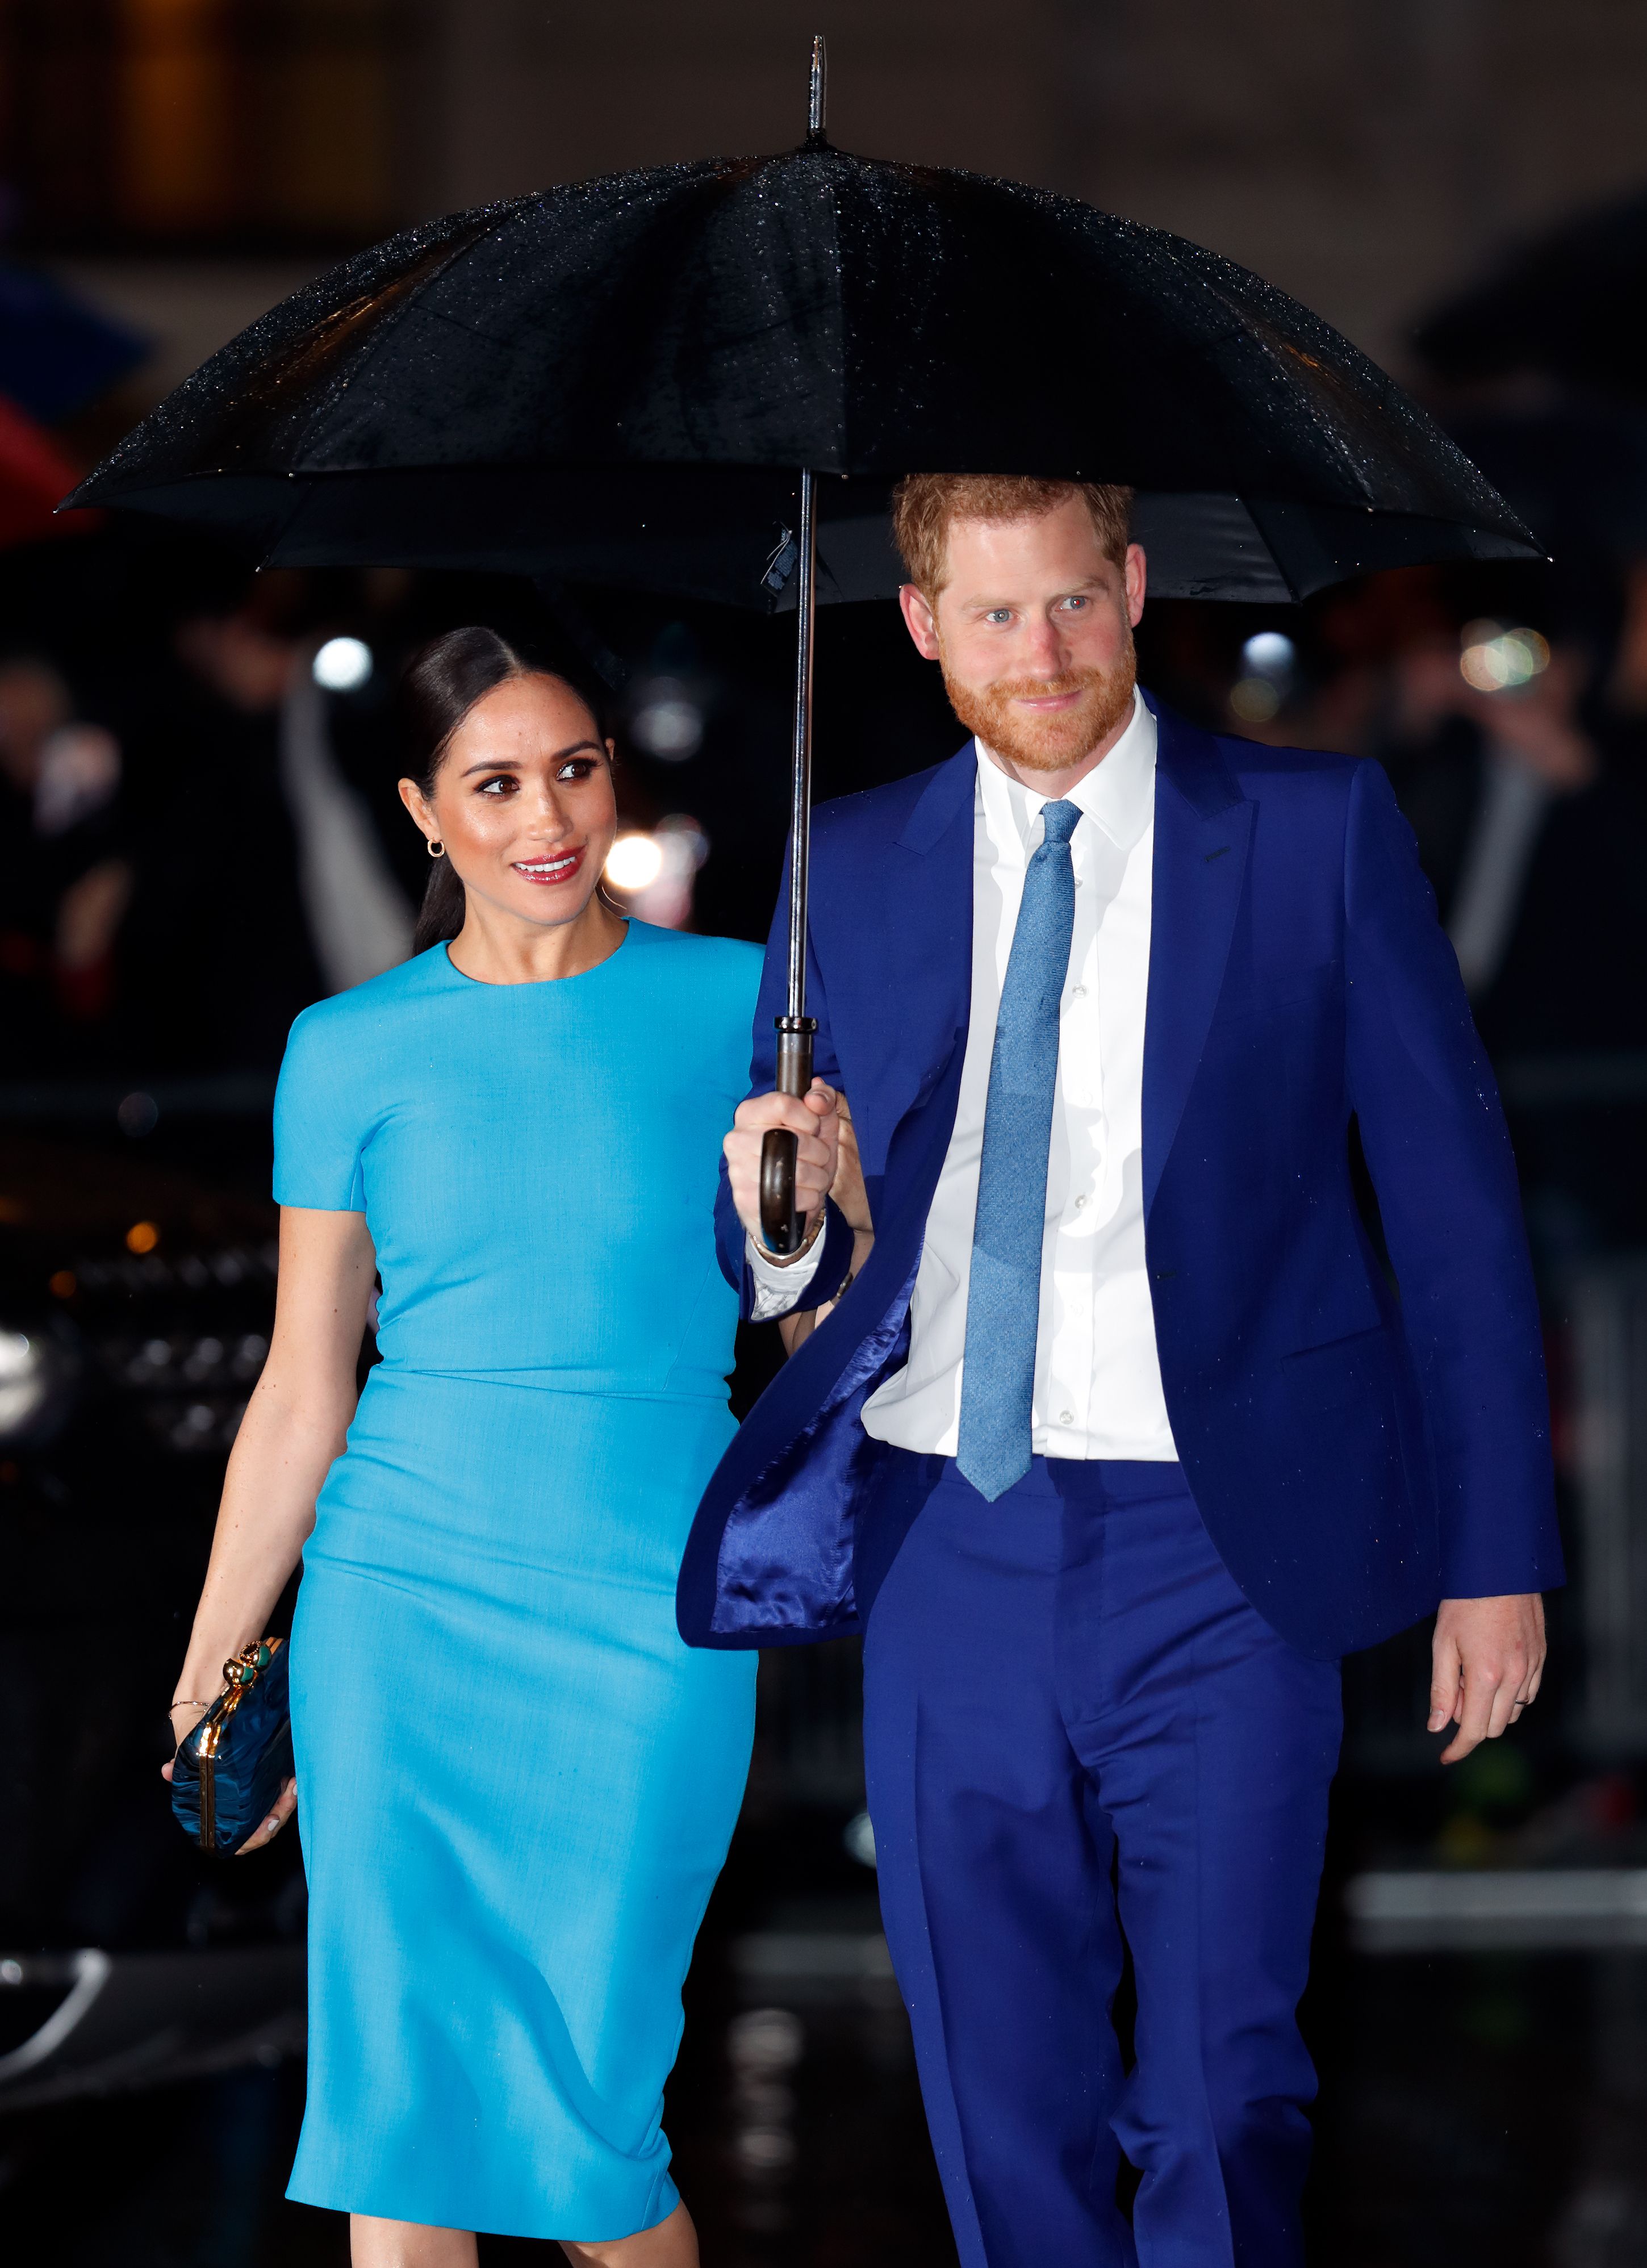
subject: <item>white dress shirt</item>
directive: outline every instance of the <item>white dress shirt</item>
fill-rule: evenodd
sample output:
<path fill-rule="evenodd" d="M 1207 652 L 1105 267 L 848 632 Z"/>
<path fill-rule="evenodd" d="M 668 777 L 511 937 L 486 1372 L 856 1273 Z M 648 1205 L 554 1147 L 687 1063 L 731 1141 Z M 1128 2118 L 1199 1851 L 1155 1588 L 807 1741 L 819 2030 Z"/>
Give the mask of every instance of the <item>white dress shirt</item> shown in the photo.
<path fill-rule="evenodd" d="M 1142 1078 L 1151 916 L 1156 720 L 1136 694 L 1133 716 L 1117 743 L 1066 796 L 1084 814 L 1070 840 L 1076 892 L 1072 939 L 1061 1018 L 1059 1061 L 1048 1167 L 1033 1425 L 1033 1451 L 1054 1457 L 1169 1462 L 1177 1459 L 1162 1389 L 1145 1257 L 1141 1158 Z M 999 1005 L 1028 862 L 1041 841 L 1044 796 L 1011 779 L 977 743 L 971 1012 L 954 1128 L 933 1198 L 912 1302 L 909 1362 L 865 1403 L 863 1421 L 869 1434 L 918 1454 L 957 1454 L 967 1294 L 989 1080 Z M 817 1255 L 783 1269 L 750 1243 L 756 1320 L 786 1311 L 814 1271 Z"/>

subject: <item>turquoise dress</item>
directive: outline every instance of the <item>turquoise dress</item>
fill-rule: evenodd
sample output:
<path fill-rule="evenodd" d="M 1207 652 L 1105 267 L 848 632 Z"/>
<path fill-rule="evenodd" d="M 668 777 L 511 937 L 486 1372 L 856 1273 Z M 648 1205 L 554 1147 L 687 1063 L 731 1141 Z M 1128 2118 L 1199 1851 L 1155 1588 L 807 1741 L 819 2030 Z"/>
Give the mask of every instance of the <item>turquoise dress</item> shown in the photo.
<path fill-rule="evenodd" d="M 292 1709 L 300 1822 L 311 1894 L 309 2099 L 289 2195 L 318 2206 L 501 2235 L 593 2241 L 637 2233 L 674 2208 L 660 2097 L 680 2038 L 680 1984 L 740 1803 L 753 1735 L 754 1655 L 687 1650 L 674 1627 L 675 1573 L 697 1497 L 734 1429 L 725 1395 L 737 1305 L 716 1263 L 712 1218 L 721 1141 L 746 1086 L 759 951 L 631 924 L 614 956 L 570 980 L 493 987 L 462 976 L 443 946 L 304 1013 L 292 1030 L 276 1105 L 276 1196 L 283 1205 L 365 1212 L 381 1271 L 378 1365 L 320 1497 L 291 1643 Z"/>

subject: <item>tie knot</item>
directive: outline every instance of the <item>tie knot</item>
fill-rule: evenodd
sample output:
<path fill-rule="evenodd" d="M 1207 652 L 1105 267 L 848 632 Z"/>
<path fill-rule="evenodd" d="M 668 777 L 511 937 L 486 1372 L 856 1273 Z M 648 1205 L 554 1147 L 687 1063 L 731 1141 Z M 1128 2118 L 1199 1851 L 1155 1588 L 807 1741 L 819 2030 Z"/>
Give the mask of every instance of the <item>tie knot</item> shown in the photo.
<path fill-rule="evenodd" d="M 1078 806 L 1066 799 L 1043 805 L 1041 814 L 1044 827 L 1044 843 L 1067 846 L 1082 815 Z"/>

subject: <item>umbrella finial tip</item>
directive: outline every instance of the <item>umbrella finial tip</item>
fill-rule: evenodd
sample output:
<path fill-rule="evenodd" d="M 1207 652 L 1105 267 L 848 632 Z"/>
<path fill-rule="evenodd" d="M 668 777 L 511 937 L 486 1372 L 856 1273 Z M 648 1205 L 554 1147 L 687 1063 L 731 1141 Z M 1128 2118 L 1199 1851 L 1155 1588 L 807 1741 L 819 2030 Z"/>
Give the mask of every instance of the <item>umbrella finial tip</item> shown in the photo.
<path fill-rule="evenodd" d="M 819 142 L 824 138 L 827 108 L 827 47 L 825 36 L 821 33 L 814 35 L 811 63 L 808 138 L 810 142 Z"/>

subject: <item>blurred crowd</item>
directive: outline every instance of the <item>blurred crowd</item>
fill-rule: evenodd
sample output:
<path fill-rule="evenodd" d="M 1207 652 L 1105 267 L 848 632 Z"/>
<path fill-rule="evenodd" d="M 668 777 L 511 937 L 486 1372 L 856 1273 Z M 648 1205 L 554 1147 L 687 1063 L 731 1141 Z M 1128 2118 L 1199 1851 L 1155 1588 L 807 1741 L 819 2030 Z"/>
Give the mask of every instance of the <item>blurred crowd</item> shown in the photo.
<path fill-rule="evenodd" d="M 394 687 L 408 653 L 455 619 L 488 619 L 549 660 L 589 671 L 586 655 L 524 588 L 474 586 L 399 573 L 264 575 L 201 545 L 118 526 L 0 558 L 0 1012 L 8 1037 L 4 1082 L 273 1071 L 292 1018 L 312 999 L 354 985 L 406 957 L 428 865 L 398 798 Z M 692 917 L 693 882 L 708 843 L 692 814 L 665 810 L 646 787 L 650 735 L 670 764 L 698 754 L 706 694 L 695 667 L 688 681 L 642 673 L 624 706 L 637 762 L 624 768 L 624 839 L 609 873 L 613 887 L 647 917 L 676 926 Z"/>

